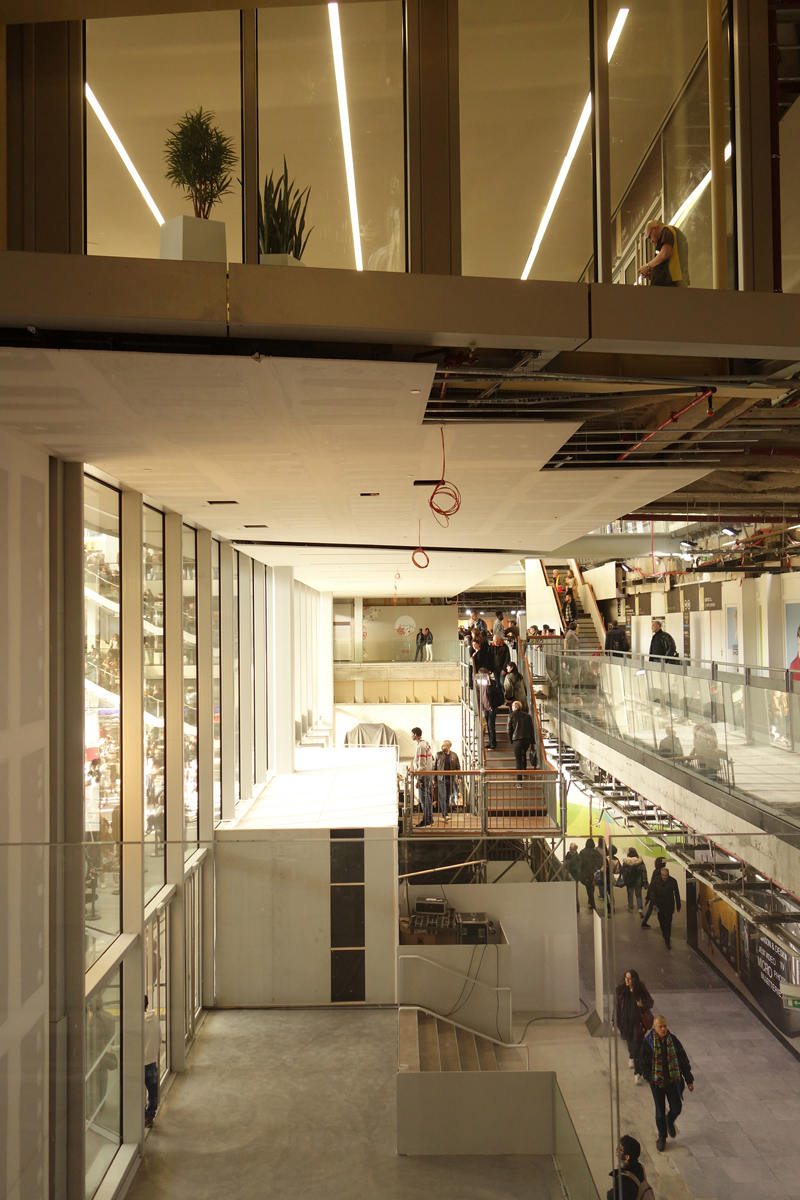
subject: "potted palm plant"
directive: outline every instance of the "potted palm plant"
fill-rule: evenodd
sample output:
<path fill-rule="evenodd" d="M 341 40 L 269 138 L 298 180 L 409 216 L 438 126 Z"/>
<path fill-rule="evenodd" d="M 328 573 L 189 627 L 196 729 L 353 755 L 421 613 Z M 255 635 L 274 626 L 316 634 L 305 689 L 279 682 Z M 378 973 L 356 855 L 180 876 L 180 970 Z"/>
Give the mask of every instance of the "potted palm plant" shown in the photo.
<path fill-rule="evenodd" d="M 201 261 L 227 262 L 225 223 L 209 219 L 212 209 L 233 188 L 232 171 L 237 161 L 231 138 L 222 133 L 213 123 L 215 114 L 200 107 L 195 112 L 189 110 L 170 133 L 165 144 L 166 177 L 176 187 L 182 188 L 192 202 L 194 216 L 181 215 L 165 222 L 161 230 L 161 258 Z"/>
<path fill-rule="evenodd" d="M 304 265 L 301 261 L 311 230 L 304 234 L 306 214 L 311 187 L 306 187 L 302 192 L 297 189 L 294 181 L 289 181 L 287 164 L 284 156 L 284 172 L 275 183 L 273 171 L 265 180 L 263 195 L 259 195 L 258 208 L 258 221 L 260 260 L 262 264 L 297 266 Z"/>

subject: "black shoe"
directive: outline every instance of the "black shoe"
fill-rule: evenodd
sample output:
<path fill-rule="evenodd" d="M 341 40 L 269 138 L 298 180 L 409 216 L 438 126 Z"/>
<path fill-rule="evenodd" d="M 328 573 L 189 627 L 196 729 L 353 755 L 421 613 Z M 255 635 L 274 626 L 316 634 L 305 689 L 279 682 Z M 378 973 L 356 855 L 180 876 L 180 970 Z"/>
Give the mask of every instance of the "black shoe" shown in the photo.
<path fill-rule="evenodd" d="M 667 1124 L 667 1128 L 669 1137 L 674 1139 L 677 1134 L 677 1130 L 673 1120 L 668 1119 Z"/>
<path fill-rule="evenodd" d="M 641 924 L 641 928 L 644 929 L 649 929 L 650 927 L 648 922 L 646 921 L 642 921 Z"/>
<path fill-rule="evenodd" d="M 671 943 L 669 940 L 665 941 L 665 945 L 668 950 L 671 950 Z"/>
<path fill-rule="evenodd" d="M 659 1138 L 656 1143 L 656 1147 L 658 1151 L 662 1152 L 666 1149 L 666 1144 L 665 1139 Z"/>

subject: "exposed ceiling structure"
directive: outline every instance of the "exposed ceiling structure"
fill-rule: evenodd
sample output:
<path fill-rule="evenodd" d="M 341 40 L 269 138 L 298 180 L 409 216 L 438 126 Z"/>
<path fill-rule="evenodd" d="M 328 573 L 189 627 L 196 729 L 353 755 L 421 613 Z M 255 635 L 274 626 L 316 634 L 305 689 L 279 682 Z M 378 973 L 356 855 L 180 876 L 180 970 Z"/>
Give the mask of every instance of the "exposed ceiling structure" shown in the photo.
<path fill-rule="evenodd" d="M 453 595 L 480 582 L 526 554 L 546 554 L 609 521 L 694 482 L 703 472 L 690 466 L 564 468 L 556 474 L 543 469 L 579 429 L 582 415 L 570 420 L 568 410 L 543 424 L 503 419 L 444 426 L 425 424 L 425 412 L 434 382 L 434 366 L 420 363 L 111 352 L 6 349 L 0 352 L 0 423 L 66 459 L 84 461 L 200 525 L 242 545 L 268 563 L 293 565 L 300 580 L 337 594 L 393 595 Z M 446 529 L 437 524 L 427 503 L 432 489 L 414 482 L 442 478 L 442 427 L 445 435 L 447 476 L 461 491 L 461 509 Z M 411 554 L 420 542 L 431 556 L 424 571 L 412 565 Z"/>

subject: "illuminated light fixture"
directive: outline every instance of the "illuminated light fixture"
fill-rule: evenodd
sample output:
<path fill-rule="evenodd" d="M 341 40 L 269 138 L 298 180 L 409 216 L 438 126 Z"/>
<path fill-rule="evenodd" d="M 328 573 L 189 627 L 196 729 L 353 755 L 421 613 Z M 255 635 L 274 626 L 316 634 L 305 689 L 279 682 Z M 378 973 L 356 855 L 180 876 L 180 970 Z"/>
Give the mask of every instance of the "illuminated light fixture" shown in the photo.
<path fill-rule="evenodd" d="M 363 264 L 356 192 L 354 167 L 346 87 L 338 3 L 329 3 L 328 8 L 339 108 L 341 129 L 349 200 L 356 267 L 358 271 L 363 271 Z"/>
<path fill-rule="evenodd" d="M 472 615 L 471 610 L 466 610 L 466 616 L 470 616 Z"/>
<path fill-rule="evenodd" d="M 712 178 L 712 171 L 709 171 L 706 175 L 690 194 L 677 211 L 668 224 L 672 225 L 678 224 L 699 199 L 710 183 Z M 732 146 L 729 142 L 725 147 L 724 156 L 724 161 L 727 162 L 731 158 L 732 150 Z"/>
<path fill-rule="evenodd" d="M 146 203 L 160 226 L 164 225 L 165 221 L 157 206 L 114 129 L 87 82 L 85 86 L 85 94 L 87 100 L 115 148 Z"/>
<path fill-rule="evenodd" d="M 636 676 L 641 676 L 645 675 L 645 669 L 641 669 L 636 671 Z"/>
<path fill-rule="evenodd" d="M 586 100 L 575 131 L 538 229 L 527 261 L 521 276 L 521 280 L 527 280 L 542 243 L 546 231 L 582 138 L 589 122 L 592 108 L 591 92 Z M 610 61 L 629 13 L 629 8 L 620 8 L 609 36 L 607 54 Z"/>
<path fill-rule="evenodd" d="M 723 527 L 722 530 L 723 533 L 730 537 L 737 537 L 737 532 L 734 528 L 728 527 Z"/>

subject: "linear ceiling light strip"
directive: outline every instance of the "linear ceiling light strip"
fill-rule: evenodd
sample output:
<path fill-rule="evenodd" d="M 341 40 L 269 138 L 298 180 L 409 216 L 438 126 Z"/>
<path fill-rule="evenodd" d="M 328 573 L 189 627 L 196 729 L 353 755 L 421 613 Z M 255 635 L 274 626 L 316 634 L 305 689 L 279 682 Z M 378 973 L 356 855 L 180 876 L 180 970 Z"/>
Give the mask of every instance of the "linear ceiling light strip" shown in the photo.
<path fill-rule="evenodd" d="M 338 3 L 329 3 L 328 8 L 339 108 L 342 137 L 356 266 L 357 271 L 363 271 L 363 264 L 355 180 L 354 166 L 350 128 Z"/>
<path fill-rule="evenodd" d="M 591 92 L 586 100 L 574 134 L 541 221 L 527 261 L 521 276 L 521 280 L 527 280 L 540 248 L 543 239 L 584 133 L 588 125 L 592 109 Z M 608 39 L 607 52 L 609 62 L 613 54 L 629 12 L 629 8 L 620 8 Z"/>
<path fill-rule="evenodd" d="M 160 226 L 164 225 L 165 221 L 157 206 L 114 129 L 87 82 L 85 86 L 85 94 L 88 102 L 115 148 L 150 210 Z"/>
<path fill-rule="evenodd" d="M 707 174 L 694 189 L 680 207 L 672 218 L 669 224 L 672 225 L 678 224 L 699 199 L 711 182 L 713 172 L 709 170 Z M 726 146 L 724 152 L 724 161 L 726 162 L 730 160 L 732 152 L 732 144 L 729 142 Z"/>

